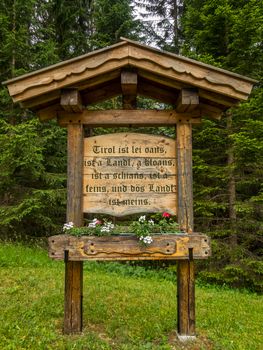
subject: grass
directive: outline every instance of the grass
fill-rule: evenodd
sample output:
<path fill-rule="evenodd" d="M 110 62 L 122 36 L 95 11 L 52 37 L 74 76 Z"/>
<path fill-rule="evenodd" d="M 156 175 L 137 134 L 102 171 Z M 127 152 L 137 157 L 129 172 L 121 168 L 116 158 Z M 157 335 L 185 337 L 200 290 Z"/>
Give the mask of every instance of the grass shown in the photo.
<path fill-rule="evenodd" d="M 0 350 L 72 349 L 101 350 L 174 350 L 262 350 L 263 338 L 262 330 L 263 314 L 262 297 L 248 292 L 205 286 L 197 286 L 196 291 L 197 341 L 190 344 L 181 344 L 176 341 L 174 331 L 176 327 L 176 288 L 173 274 L 149 271 L 142 268 L 116 264 L 107 264 L 89 263 L 85 264 L 84 283 L 84 327 L 82 335 L 66 336 L 62 334 L 63 308 L 63 287 L 64 267 L 62 262 L 54 262 L 49 259 L 45 251 L 36 247 L 27 247 L 20 245 L 0 244 Z"/>

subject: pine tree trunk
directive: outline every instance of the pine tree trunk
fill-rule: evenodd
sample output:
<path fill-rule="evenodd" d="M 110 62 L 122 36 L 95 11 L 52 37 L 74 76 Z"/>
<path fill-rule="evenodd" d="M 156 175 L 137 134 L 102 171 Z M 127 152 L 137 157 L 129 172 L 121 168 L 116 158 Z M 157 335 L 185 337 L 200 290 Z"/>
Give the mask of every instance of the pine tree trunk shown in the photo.
<path fill-rule="evenodd" d="M 12 51 L 11 64 L 11 78 L 14 78 L 15 74 L 16 56 L 15 47 L 14 43 L 12 43 L 13 45 Z M 12 25 L 12 29 L 13 37 L 15 37 L 16 29 L 16 1 L 14 0 L 13 4 L 12 13 L 13 11 Z"/>
<path fill-rule="evenodd" d="M 236 224 L 236 212 L 235 208 L 236 196 L 236 186 L 234 170 L 235 161 L 234 156 L 234 152 L 233 145 L 231 140 L 229 140 L 228 156 L 227 161 L 229 174 L 228 187 L 228 196 L 229 212 L 229 216 L 230 226 L 232 234 L 231 233 L 230 240 L 232 245 L 236 245 L 237 243 Z M 232 128 L 232 114 L 229 110 L 226 114 L 227 129 L 228 133 L 228 137 L 230 137 L 233 131 Z"/>
<path fill-rule="evenodd" d="M 173 40 L 174 44 L 175 53 L 179 54 L 179 41 L 178 24 L 178 7 L 177 0 L 174 0 L 173 3 L 173 16 L 174 24 L 173 26 L 174 36 Z"/>
<path fill-rule="evenodd" d="M 12 45 L 11 68 L 11 78 L 13 78 L 15 77 L 16 59 L 16 52 L 14 42 L 13 41 Z M 12 8 L 12 30 L 13 38 L 15 37 L 16 33 L 16 0 L 14 0 Z M 12 101 L 10 107 L 11 111 L 9 119 L 9 123 L 12 125 L 15 125 L 16 123 L 15 113 L 13 113 L 14 107 L 14 105 Z"/>

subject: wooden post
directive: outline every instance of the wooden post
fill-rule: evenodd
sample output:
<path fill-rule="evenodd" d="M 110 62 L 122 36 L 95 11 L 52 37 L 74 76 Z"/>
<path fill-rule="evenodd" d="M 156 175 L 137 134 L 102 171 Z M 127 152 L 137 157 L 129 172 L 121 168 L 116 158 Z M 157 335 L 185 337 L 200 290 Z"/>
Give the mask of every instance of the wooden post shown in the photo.
<path fill-rule="evenodd" d="M 177 123 L 177 168 L 178 174 L 177 178 L 178 184 L 178 221 L 181 229 L 190 234 L 193 232 L 193 214 L 192 173 L 192 125 L 189 123 Z M 193 251 L 189 249 L 189 260 L 178 261 L 177 266 L 177 292 L 178 332 L 179 336 L 195 336 L 195 289 L 194 274 Z"/>
<path fill-rule="evenodd" d="M 67 222 L 73 222 L 75 226 L 83 226 L 82 195 L 82 184 L 83 150 L 83 128 L 82 124 L 68 124 L 68 142 L 67 183 Z M 82 332 L 82 308 L 83 274 L 83 262 L 79 262 L 67 261 L 68 251 L 65 251 L 65 294 L 64 317 L 64 333 L 67 334 Z"/>
<path fill-rule="evenodd" d="M 137 80 L 138 80 L 136 72 L 122 71 L 121 74 L 121 85 L 123 97 L 123 109 L 127 109 L 129 110 L 136 109 L 136 105 L 137 85 Z"/>

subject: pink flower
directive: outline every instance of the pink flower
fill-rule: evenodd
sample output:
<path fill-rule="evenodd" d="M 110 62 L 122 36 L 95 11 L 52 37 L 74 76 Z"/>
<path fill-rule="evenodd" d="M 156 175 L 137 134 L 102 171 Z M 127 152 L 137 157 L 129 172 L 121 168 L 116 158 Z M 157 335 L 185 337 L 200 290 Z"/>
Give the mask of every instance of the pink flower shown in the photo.
<path fill-rule="evenodd" d="M 166 218 L 170 218 L 171 216 L 172 215 L 167 212 L 163 212 L 162 217 Z"/>
<path fill-rule="evenodd" d="M 95 224 L 97 225 L 101 225 L 102 223 L 102 221 L 98 220 L 96 220 Z"/>

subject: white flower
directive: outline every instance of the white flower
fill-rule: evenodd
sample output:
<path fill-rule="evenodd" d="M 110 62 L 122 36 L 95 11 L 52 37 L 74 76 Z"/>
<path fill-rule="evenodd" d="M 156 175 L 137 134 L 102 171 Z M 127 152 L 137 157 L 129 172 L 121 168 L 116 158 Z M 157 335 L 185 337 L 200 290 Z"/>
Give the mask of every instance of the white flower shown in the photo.
<path fill-rule="evenodd" d="M 145 216 L 139 216 L 141 217 L 137 220 L 142 223 L 143 222 L 146 220 L 146 216 L 144 215 Z"/>
<path fill-rule="evenodd" d="M 107 225 L 110 229 L 114 229 L 114 224 L 111 223 L 113 222 L 108 222 Z"/>
<path fill-rule="evenodd" d="M 145 236 L 140 236 L 139 239 L 141 241 L 143 241 L 143 243 L 148 245 L 152 243 L 153 242 L 153 238 L 152 237 L 148 235 L 148 236 L 143 237 Z"/>
<path fill-rule="evenodd" d="M 66 231 L 74 227 L 74 223 L 72 222 L 67 222 L 69 223 L 65 223 L 63 226 L 63 231 Z"/>
<path fill-rule="evenodd" d="M 110 229 L 106 226 L 104 226 L 101 228 L 101 232 L 110 232 Z"/>
<path fill-rule="evenodd" d="M 147 222 L 151 225 L 154 225 L 154 221 L 151 219 Z"/>
<path fill-rule="evenodd" d="M 101 227 L 101 232 L 105 232 L 109 233 L 113 228 L 114 230 L 114 224 L 111 223 L 113 222 L 107 222 L 104 224 L 105 225 Z"/>

